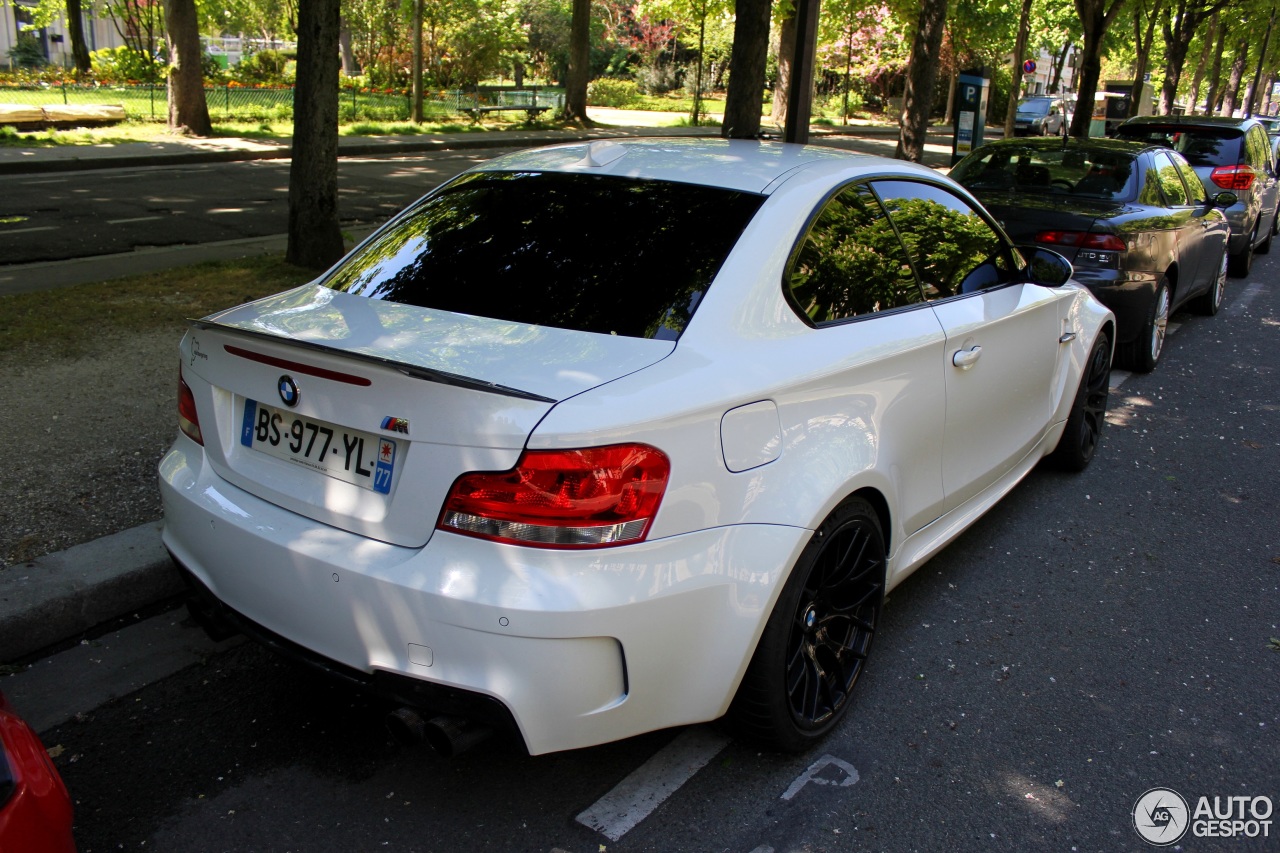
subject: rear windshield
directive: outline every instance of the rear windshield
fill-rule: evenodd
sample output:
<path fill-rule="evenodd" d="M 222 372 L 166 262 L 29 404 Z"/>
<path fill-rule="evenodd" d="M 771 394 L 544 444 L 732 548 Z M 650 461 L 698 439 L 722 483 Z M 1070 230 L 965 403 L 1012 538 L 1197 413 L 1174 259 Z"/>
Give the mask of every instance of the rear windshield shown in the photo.
<path fill-rule="evenodd" d="M 1207 166 L 1235 165 L 1240 162 L 1243 131 L 1235 128 L 1191 127 L 1176 125 L 1133 124 L 1120 126 L 1116 132 L 1120 138 L 1137 140 L 1167 146 L 1180 153 L 1194 166 Z"/>
<path fill-rule="evenodd" d="M 970 190 L 1017 192 L 1044 195 L 1065 195 L 1117 201 L 1131 200 L 1136 193 L 1134 177 L 1135 157 L 1130 153 L 1073 146 L 1068 148 L 1029 146 L 992 146 L 969 155 L 950 172 L 950 176 Z"/>
<path fill-rule="evenodd" d="M 762 202 L 763 196 L 699 185 L 592 175 L 533 172 L 482 172 L 466 175 L 417 203 L 335 270 L 324 284 L 333 289 L 370 298 L 523 323 L 634 337 L 674 339 L 681 333 L 723 261 Z"/>

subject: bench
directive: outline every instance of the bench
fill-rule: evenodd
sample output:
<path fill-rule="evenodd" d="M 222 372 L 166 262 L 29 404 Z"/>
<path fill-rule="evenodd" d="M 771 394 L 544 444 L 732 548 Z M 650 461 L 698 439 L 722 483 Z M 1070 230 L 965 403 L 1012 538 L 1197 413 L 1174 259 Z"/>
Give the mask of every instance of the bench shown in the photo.
<path fill-rule="evenodd" d="M 474 121 L 478 121 L 483 115 L 494 112 L 517 111 L 526 111 L 529 121 L 533 120 L 541 113 L 553 108 L 549 106 L 541 106 L 517 105 L 515 106 L 477 106 L 460 108 L 461 112 L 468 114 Z"/>

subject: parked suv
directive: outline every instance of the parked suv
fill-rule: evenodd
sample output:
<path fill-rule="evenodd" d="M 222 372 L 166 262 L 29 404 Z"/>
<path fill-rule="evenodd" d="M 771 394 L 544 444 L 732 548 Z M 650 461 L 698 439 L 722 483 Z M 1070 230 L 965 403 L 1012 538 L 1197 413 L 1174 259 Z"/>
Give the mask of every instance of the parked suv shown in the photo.
<path fill-rule="evenodd" d="M 1231 226 L 1229 272 L 1240 278 L 1248 274 L 1254 253 L 1266 254 L 1280 225 L 1277 221 L 1277 201 L 1280 194 L 1280 182 L 1277 178 L 1275 155 L 1264 126 L 1258 119 L 1199 116 L 1145 116 L 1130 119 L 1116 129 L 1117 137 L 1165 144 L 1179 152 L 1189 161 L 1211 197 L 1224 190 L 1235 193 L 1239 201 L 1224 210 Z"/>

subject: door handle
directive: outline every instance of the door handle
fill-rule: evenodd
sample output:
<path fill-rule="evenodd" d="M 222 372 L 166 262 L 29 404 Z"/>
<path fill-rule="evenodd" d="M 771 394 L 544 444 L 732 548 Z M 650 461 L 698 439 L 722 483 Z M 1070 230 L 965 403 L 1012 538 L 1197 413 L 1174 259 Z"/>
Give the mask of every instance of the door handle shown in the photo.
<path fill-rule="evenodd" d="M 976 345 L 967 350 L 959 350 L 955 352 L 952 359 L 953 365 L 962 369 L 968 369 L 976 363 L 981 354 L 981 347 Z"/>

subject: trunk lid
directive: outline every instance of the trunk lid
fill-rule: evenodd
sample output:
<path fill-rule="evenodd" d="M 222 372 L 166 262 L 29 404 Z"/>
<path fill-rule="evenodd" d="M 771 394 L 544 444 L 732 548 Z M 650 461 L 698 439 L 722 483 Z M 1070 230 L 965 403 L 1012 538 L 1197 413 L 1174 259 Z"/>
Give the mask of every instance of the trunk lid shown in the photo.
<path fill-rule="evenodd" d="M 193 322 L 182 344 L 182 372 L 195 397 L 208 460 L 221 477 L 254 495 L 325 524 L 402 546 L 419 547 L 429 539 L 446 493 L 459 474 L 475 470 L 504 470 L 514 465 L 530 433 L 556 402 L 658 362 L 673 350 L 674 342 L 572 331 L 464 315 L 354 296 L 312 284 Z"/>
<path fill-rule="evenodd" d="M 1065 195 L 1041 195 L 1015 192 L 1011 193 L 976 193 L 983 205 L 999 222 L 1016 244 L 1032 244 L 1036 235 L 1044 230 L 1075 231 L 1090 233 L 1110 233 L 1115 231 L 1107 222 L 1127 212 L 1127 206 L 1119 202 L 1107 200 L 1093 200 Z M 1077 247 L 1053 245 L 1052 248 L 1074 263 Z"/>

